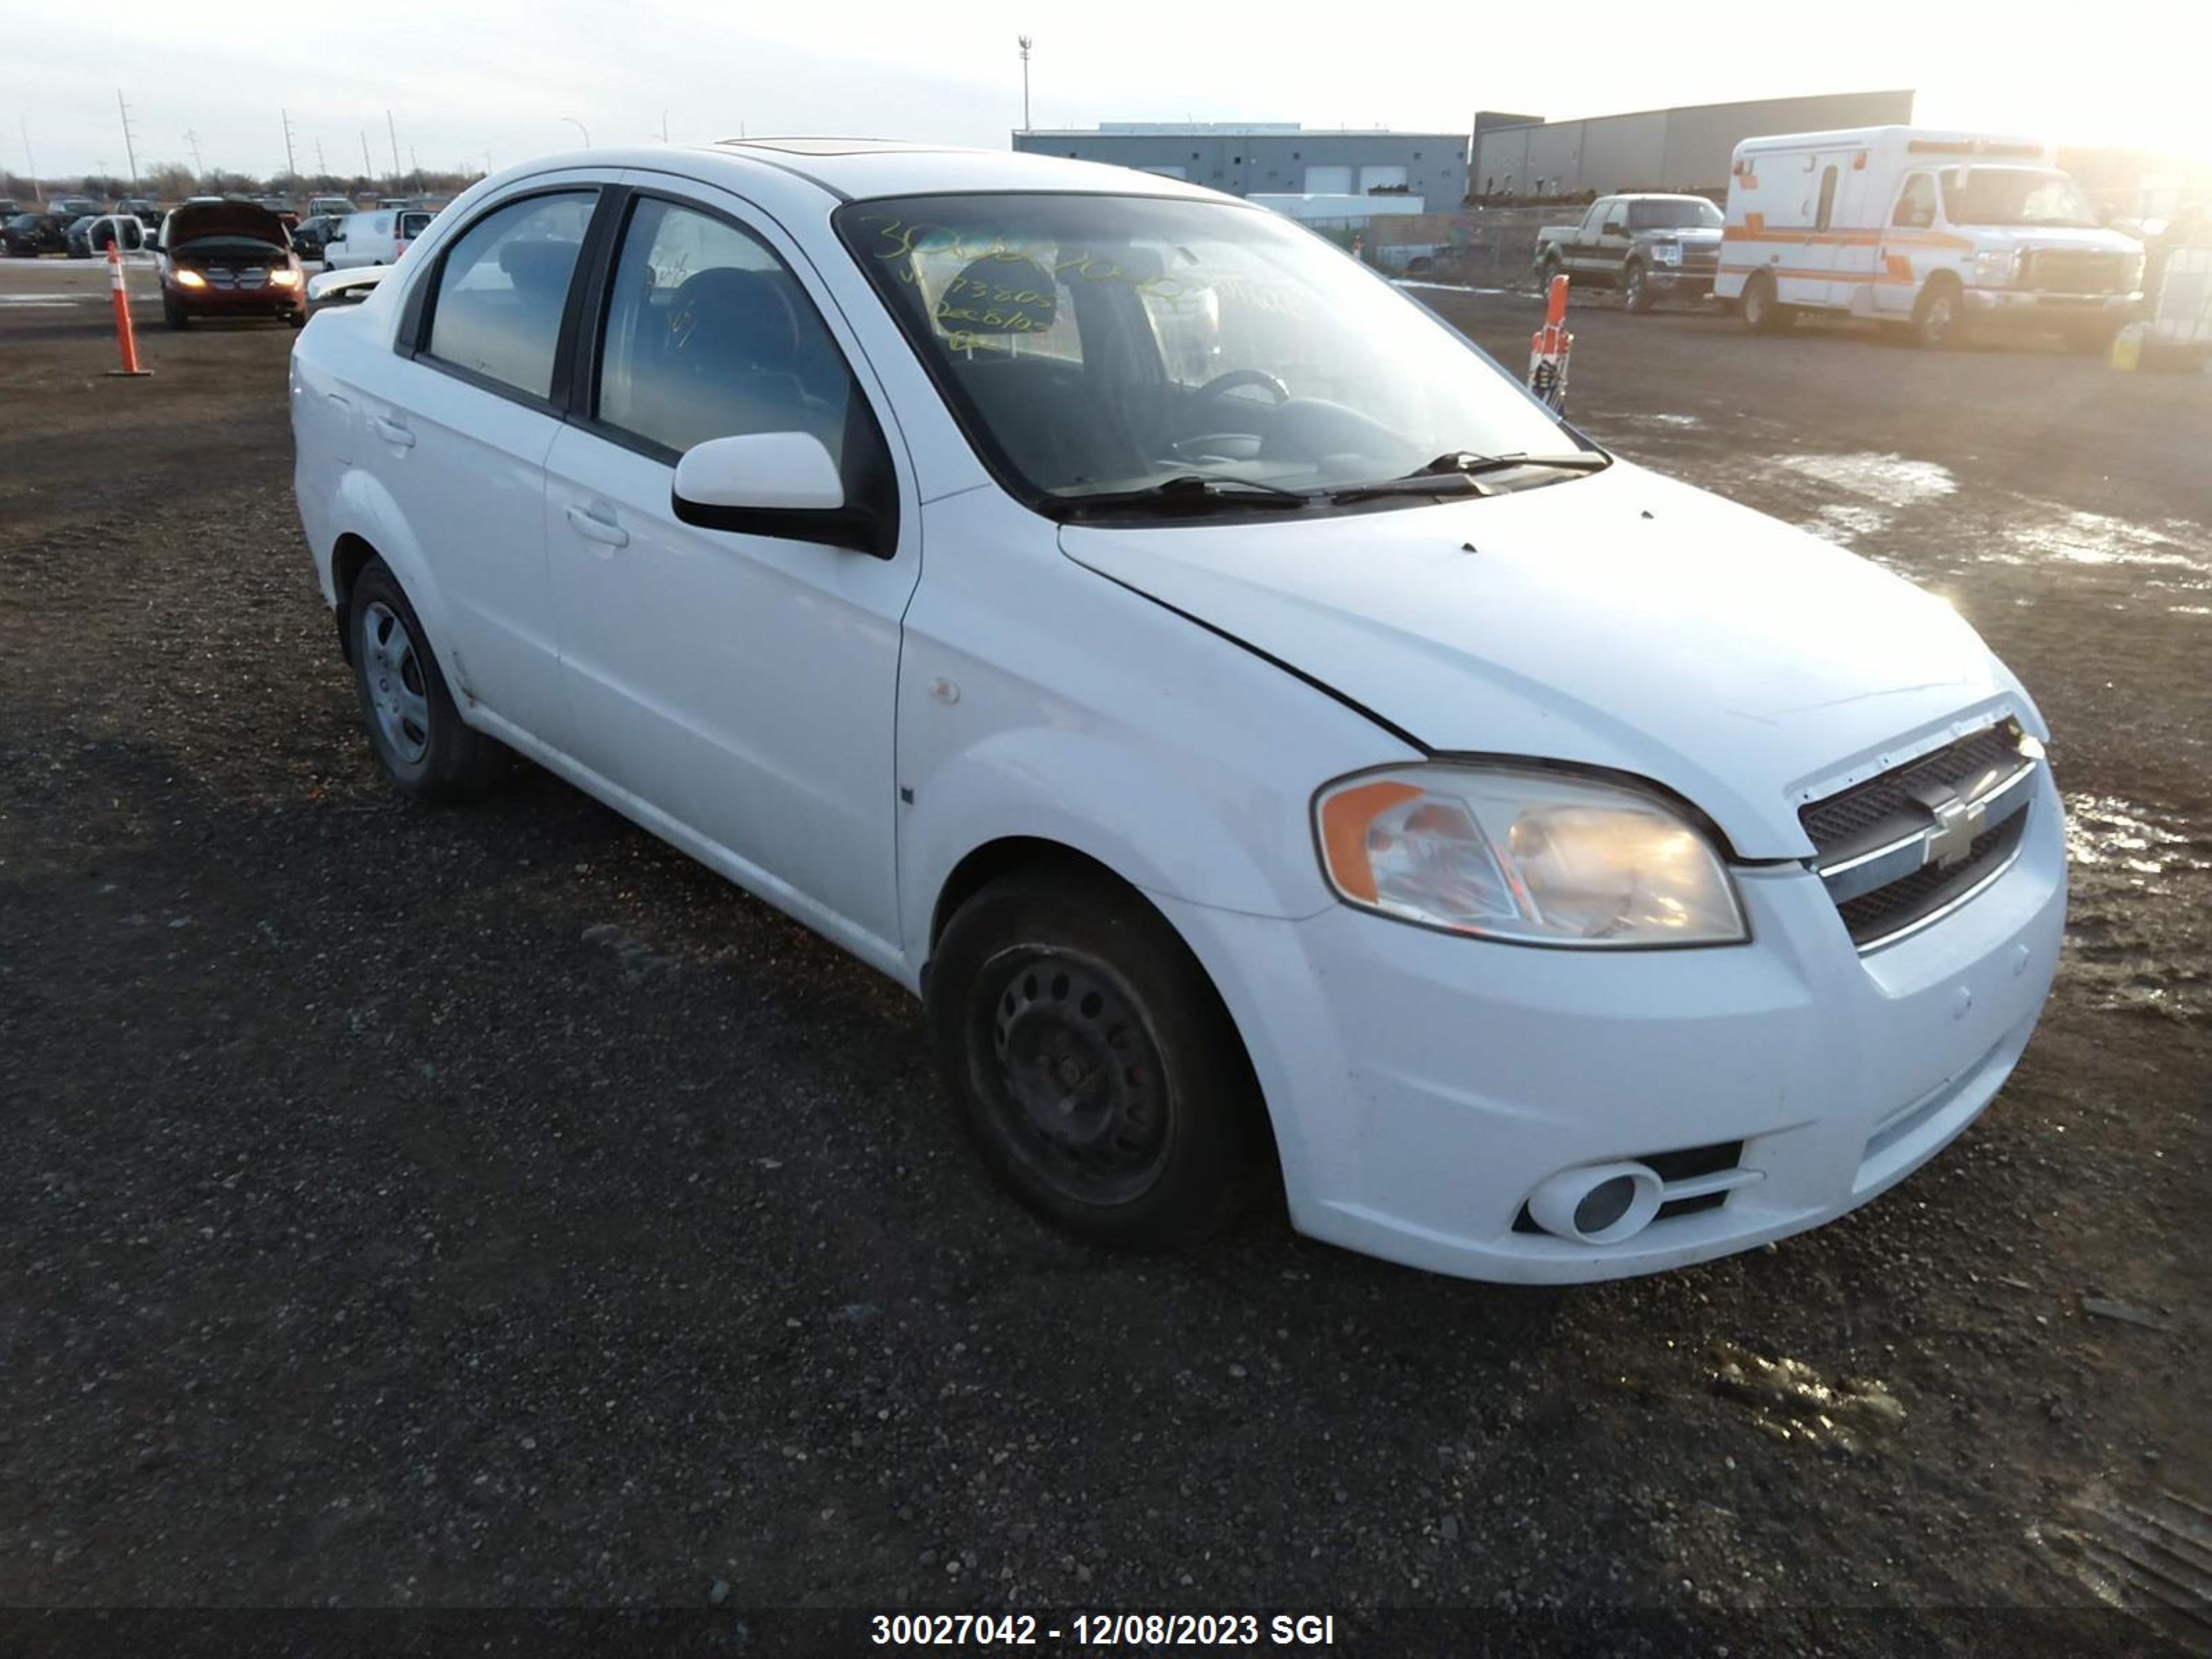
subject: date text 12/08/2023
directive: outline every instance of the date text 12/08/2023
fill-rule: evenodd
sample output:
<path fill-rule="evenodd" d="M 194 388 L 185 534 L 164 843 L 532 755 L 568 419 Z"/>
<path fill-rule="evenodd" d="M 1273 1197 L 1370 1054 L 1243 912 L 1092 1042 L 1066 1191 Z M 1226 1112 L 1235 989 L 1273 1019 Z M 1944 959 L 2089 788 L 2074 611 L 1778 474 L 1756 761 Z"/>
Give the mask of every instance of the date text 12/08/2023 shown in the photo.
<path fill-rule="evenodd" d="M 875 1646 L 1025 1648 L 1049 1640 L 1085 1647 L 1255 1647 L 1327 1649 L 1335 1644 L 1334 1614 L 1146 1613 L 1121 1613 L 1044 1615 L 1014 1613 L 907 1613 L 872 1615 L 871 1638 Z"/>

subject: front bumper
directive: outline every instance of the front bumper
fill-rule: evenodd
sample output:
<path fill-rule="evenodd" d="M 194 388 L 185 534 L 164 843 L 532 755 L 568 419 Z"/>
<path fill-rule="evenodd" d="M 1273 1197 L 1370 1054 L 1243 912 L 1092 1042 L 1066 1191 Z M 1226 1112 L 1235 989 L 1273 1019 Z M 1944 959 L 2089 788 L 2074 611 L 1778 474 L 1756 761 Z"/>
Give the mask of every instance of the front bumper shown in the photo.
<path fill-rule="evenodd" d="M 1451 937 L 1339 907 L 1294 922 L 1158 900 L 1206 963 L 1237 1020 L 1267 1096 L 1294 1224 L 1311 1236 L 1425 1269 L 1489 1280 L 1572 1283 L 1657 1271 L 1719 1256 L 1821 1224 L 1868 1201 L 1934 1156 L 1985 1108 L 2025 1048 L 2056 969 L 2066 897 L 2062 807 L 2045 771 L 2018 859 L 1990 888 L 1935 927 L 1862 957 L 1817 878 L 1796 865 L 1738 872 L 1753 939 L 1741 947 L 1610 953 L 1539 949 Z M 1719 1204 L 1663 1216 L 1623 1243 L 1589 1246 L 1515 1225 L 1533 1189 L 1555 1173 L 1615 1160 L 1643 1160 L 1735 1143 L 1740 1179 Z"/>
<path fill-rule="evenodd" d="M 1717 266 L 1668 266 L 1654 264 L 1647 267 L 1646 281 L 1654 292 L 1668 297 L 1700 299 L 1710 297 Z"/>
<path fill-rule="evenodd" d="M 2115 327 L 2139 313 L 2144 298 L 2141 293 L 2078 295 L 2006 289 L 1968 287 L 1965 291 L 1966 304 L 1977 322 L 2033 328 L 2060 328 L 2076 324 L 2111 322 Z"/>
<path fill-rule="evenodd" d="M 163 283 L 163 295 L 187 315 L 213 317 L 277 317 L 300 309 L 306 305 L 304 279 L 300 288 L 284 289 L 270 285 L 252 289 L 188 289 L 169 283 Z"/>

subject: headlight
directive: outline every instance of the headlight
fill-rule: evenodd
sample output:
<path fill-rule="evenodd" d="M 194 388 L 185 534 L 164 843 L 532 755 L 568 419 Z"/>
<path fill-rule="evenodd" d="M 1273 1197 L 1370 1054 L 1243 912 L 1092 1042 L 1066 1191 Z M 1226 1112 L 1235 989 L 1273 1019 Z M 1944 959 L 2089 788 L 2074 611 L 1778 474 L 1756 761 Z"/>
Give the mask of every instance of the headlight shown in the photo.
<path fill-rule="evenodd" d="M 1974 278 L 1978 284 L 1990 286 L 2004 285 L 2013 282 L 2017 268 L 2017 254 L 2015 250 L 2004 248 L 1981 251 L 1976 253 L 1974 263 Z"/>
<path fill-rule="evenodd" d="M 1681 250 L 1679 244 L 1659 243 L 1653 246 L 1651 251 L 1653 258 L 1656 264 L 1678 266 L 1681 259 Z"/>
<path fill-rule="evenodd" d="M 269 281 L 275 286 L 289 288 L 298 286 L 301 280 L 301 273 L 295 270 L 289 268 L 276 268 L 269 272 Z"/>
<path fill-rule="evenodd" d="M 1316 833 L 1326 876 L 1340 897 L 1358 907 L 1428 927 L 1516 942 L 1596 948 L 1739 943 L 1749 936 L 1730 877 L 1705 837 L 1658 799 L 1595 781 L 1534 770 L 1480 768 L 1444 763 L 1358 775 L 1325 787 L 1316 799 Z"/>
<path fill-rule="evenodd" d="M 176 282 L 182 287 L 194 289 L 206 288 L 207 284 L 205 277 L 196 270 L 179 268 L 173 272 Z"/>

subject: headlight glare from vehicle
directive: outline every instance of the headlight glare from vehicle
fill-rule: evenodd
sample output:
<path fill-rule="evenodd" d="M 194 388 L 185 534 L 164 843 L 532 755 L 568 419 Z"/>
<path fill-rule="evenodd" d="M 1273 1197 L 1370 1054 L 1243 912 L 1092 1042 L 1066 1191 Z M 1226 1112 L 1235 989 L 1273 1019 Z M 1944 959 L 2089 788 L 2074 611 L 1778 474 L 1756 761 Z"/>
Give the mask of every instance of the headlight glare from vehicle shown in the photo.
<path fill-rule="evenodd" d="M 1538 770 L 1439 763 L 1360 775 L 1328 786 L 1316 799 L 1316 830 L 1325 875 L 1341 898 L 1359 908 L 1432 927 L 1513 942 L 1598 948 L 1741 943 L 1749 933 L 1728 870 L 1703 834 L 1656 798 L 1598 781 Z"/>
<path fill-rule="evenodd" d="M 2000 286 L 2011 283 L 2016 273 L 2018 262 L 2016 251 L 2010 248 L 1984 249 L 1976 253 L 1974 262 L 1974 279 L 1978 285 Z"/>
<path fill-rule="evenodd" d="M 1661 242 L 1654 245 L 1651 250 L 1652 257 L 1656 263 L 1665 265 L 1678 265 L 1681 259 L 1681 248 L 1679 243 Z"/>
<path fill-rule="evenodd" d="M 198 270 L 187 268 L 179 268 L 173 273 L 176 281 L 179 286 L 190 289 L 204 289 L 207 285 L 206 278 Z"/>
<path fill-rule="evenodd" d="M 301 275 L 298 270 L 289 268 L 277 268 L 270 270 L 268 280 L 275 286 L 285 288 L 294 288 L 301 285 Z"/>

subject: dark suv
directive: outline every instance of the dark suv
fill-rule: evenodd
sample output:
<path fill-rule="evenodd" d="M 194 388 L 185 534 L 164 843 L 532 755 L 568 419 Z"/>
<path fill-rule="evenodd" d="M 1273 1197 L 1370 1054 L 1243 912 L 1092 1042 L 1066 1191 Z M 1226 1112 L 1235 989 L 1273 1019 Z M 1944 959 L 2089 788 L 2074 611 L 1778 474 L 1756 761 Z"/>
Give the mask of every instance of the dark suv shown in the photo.
<path fill-rule="evenodd" d="M 47 252 L 67 253 L 67 222 L 51 213 L 18 213 L 0 225 L 0 251 L 9 257 L 35 257 Z"/>

